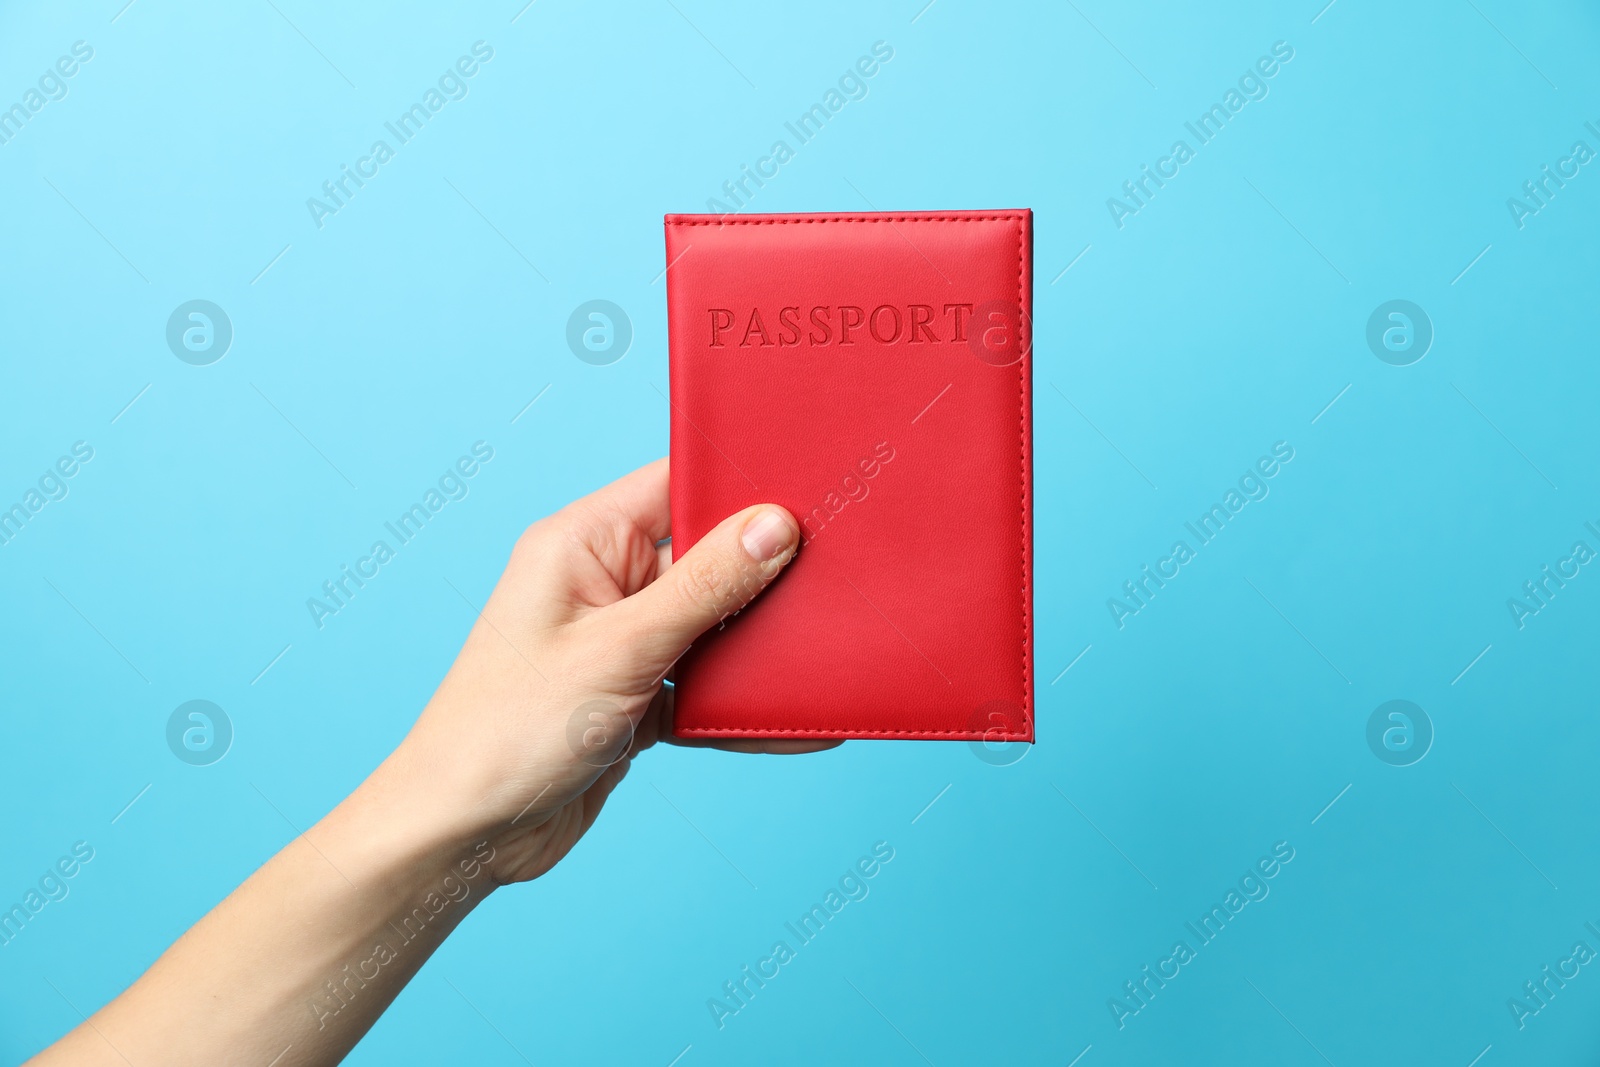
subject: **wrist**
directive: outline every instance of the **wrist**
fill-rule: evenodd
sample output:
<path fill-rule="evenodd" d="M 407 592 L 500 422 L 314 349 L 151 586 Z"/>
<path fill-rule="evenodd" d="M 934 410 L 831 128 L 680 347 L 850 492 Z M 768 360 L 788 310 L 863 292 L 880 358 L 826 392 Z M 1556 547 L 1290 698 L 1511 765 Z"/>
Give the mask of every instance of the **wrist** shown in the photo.
<path fill-rule="evenodd" d="M 443 788 L 446 783 L 414 766 L 403 745 L 311 831 L 306 840 L 349 882 L 367 892 L 375 891 L 402 913 L 431 895 L 465 907 L 454 910 L 467 911 L 497 885 L 485 869 L 493 853 L 486 828 Z"/>

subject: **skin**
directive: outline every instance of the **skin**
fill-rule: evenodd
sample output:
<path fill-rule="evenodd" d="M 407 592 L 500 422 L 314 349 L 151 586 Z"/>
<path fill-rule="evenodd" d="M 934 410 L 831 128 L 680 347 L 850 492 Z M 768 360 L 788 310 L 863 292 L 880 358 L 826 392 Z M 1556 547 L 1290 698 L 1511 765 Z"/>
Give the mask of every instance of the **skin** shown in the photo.
<path fill-rule="evenodd" d="M 348 799 L 278 853 L 167 950 L 136 983 L 32 1061 L 35 1065 L 271 1064 L 275 1067 L 336 1063 L 348 1053 L 447 935 L 493 890 L 544 875 L 587 833 L 634 757 L 658 741 L 747 752 L 796 753 L 833 747 L 837 742 L 683 742 L 671 737 L 673 690 L 661 683 L 691 642 L 741 608 L 778 576 L 798 548 L 798 527 L 789 513 L 774 505 L 757 505 L 727 518 L 673 565 L 669 555 L 668 462 L 661 459 L 533 524 L 518 541 L 503 575 L 446 677 L 404 741 Z"/>

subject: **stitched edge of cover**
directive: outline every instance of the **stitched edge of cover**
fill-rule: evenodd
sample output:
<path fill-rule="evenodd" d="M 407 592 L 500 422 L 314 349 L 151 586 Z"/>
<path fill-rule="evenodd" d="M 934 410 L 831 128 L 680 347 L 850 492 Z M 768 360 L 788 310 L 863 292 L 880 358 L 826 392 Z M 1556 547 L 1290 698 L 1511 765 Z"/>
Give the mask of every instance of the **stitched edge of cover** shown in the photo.
<path fill-rule="evenodd" d="M 1027 733 L 1012 733 L 998 734 L 988 731 L 975 732 L 967 730 L 914 730 L 794 729 L 761 729 L 747 730 L 735 727 L 711 727 L 683 728 L 675 727 L 674 735 L 711 734 L 729 739 L 735 739 L 785 735 L 823 735 L 834 738 L 853 739 L 880 736 L 906 736 L 916 738 L 946 737 L 959 739 L 980 740 L 998 738 L 1002 740 L 1027 740 Z"/>
<path fill-rule="evenodd" d="M 1021 653 L 1022 709 L 1025 726 L 1023 733 L 1029 736 L 1034 735 L 1030 677 L 1031 623 L 1030 599 L 1031 555 L 1029 541 L 1028 502 L 1027 394 L 1026 385 L 1027 371 L 1031 363 L 1031 311 L 1025 298 L 1024 286 L 1026 235 L 1025 216 L 1017 216 L 1018 243 L 1019 381 L 1019 506 L 1021 579 L 1022 645 Z M 1026 330 L 1026 348 L 1022 347 L 1022 332 Z"/>
<path fill-rule="evenodd" d="M 1025 248 L 1025 215 L 1019 213 L 987 216 L 862 216 L 783 219 L 677 220 L 666 222 L 667 226 L 822 224 L 852 222 L 1017 222 L 1018 259 L 1019 335 L 1022 329 L 1023 316 L 1028 314 L 1024 300 Z M 1027 564 L 1026 415 L 1025 373 L 1031 359 L 1019 355 L 1019 519 L 1023 544 L 1022 605 L 1023 626 L 1022 661 L 1022 709 L 1025 722 L 1032 726 L 1028 667 L 1031 629 L 1028 607 L 1029 568 Z M 996 736 L 990 731 L 956 730 L 868 730 L 683 727 L 674 725 L 674 736 L 712 734 L 733 738 L 746 738 L 791 735 L 847 735 L 853 738 L 896 736 L 986 739 Z M 1031 740 L 1033 729 L 999 734 L 1002 739 Z M 1029 314 L 1027 345 L 1022 351 L 1031 357 L 1031 318 Z"/>
<path fill-rule="evenodd" d="M 1023 216 L 1016 214 L 986 216 L 909 216 L 877 217 L 867 216 L 800 218 L 773 218 L 765 219 L 747 218 L 727 220 L 713 219 L 677 220 L 665 223 L 669 226 L 777 225 L 790 224 L 821 224 L 851 222 L 963 222 L 1015 221 L 1020 223 Z"/>

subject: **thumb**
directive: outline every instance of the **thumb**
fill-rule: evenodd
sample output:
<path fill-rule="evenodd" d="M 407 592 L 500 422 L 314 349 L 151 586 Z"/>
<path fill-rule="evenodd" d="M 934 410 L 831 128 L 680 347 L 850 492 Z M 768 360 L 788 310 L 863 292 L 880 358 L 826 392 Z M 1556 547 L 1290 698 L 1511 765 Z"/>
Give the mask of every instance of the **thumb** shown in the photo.
<path fill-rule="evenodd" d="M 620 610 L 620 622 L 629 647 L 659 678 L 699 635 L 748 605 L 778 574 L 793 557 L 800 541 L 798 526 L 788 511 L 776 505 L 764 504 L 749 508 L 725 519 L 666 569 L 656 581 L 612 607 Z"/>

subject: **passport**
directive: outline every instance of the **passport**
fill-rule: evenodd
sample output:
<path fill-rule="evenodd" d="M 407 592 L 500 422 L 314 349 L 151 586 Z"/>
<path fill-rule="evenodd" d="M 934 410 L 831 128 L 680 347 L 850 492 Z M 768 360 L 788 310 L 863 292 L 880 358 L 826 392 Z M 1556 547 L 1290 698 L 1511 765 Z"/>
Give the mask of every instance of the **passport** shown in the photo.
<path fill-rule="evenodd" d="M 1032 213 L 1022 210 L 665 216 L 670 377 L 672 554 L 675 560 L 727 516 L 755 503 L 784 505 L 801 524 L 801 548 L 783 573 L 759 596 L 696 642 L 677 664 L 674 731 L 679 737 L 924 739 L 995 742 L 1034 741 L 1031 550 Z"/>

